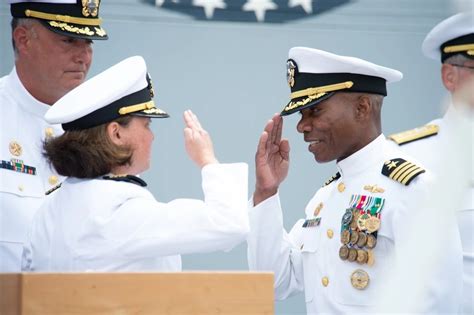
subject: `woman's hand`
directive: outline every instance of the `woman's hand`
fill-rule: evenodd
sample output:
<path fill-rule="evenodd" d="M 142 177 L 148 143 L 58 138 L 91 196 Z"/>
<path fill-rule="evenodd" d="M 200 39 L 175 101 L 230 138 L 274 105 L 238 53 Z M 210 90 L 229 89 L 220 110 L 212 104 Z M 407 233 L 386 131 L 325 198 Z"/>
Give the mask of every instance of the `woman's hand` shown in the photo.
<path fill-rule="evenodd" d="M 183 115 L 185 124 L 184 132 L 185 146 L 188 156 L 201 168 L 209 164 L 214 163 L 219 163 L 214 154 L 213 144 L 210 136 L 207 131 L 203 129 L 196 115 L 190 110 L 186 110 Z"/>

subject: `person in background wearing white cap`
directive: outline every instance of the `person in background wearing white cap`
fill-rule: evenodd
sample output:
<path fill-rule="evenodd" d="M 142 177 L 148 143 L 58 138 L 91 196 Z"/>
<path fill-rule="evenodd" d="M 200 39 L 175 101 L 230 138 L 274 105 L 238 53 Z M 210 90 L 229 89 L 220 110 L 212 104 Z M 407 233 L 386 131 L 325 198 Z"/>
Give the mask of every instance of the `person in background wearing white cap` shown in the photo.
<path fill-rule="evenodd" d="M 63 135 L 47 140 L 44 145 L 47 158 L 61 175 L 68 177 L 57 190 L 51 193 L 33 219 L 23 256 L 23 269 L 29 271 L 139 271 L 144 270 L 181 271 L 181 254 L 229 249 L 245 240 L 248 230 L 247 199 L 248 171 L 246 163 L 220 164 L 215 157 L 210 135 L 202 128 L 196 116 L 190 110 L 184 113 L 185 126 L 184 133 L 186 150 L 190 158 L 201 168 L 204 200 L 179 199 L 166 203 L 158 202 L 147 189 L 144 181 L 136 176 L 149 168 L 151 161 L 151 147 L 154 136 L 150 128 L 151 118 L 165 118 L 169 115 L 156 107 L 152 99 L 154 92 L 142 57 L 137 56 L 128 58 L 87 81 L 60 99 L 44 116 L 49 123 L 61 123 L 65 131 Z"/>
<path fill-rule="evenodd" d="M 275 299 L 283 299 L 303 289 L 308 313 L 362 313 L 377 311 L 376 304 L 384 293 L 384 286 L 399 248 L 405 243 L 404 234 L 411 225 L 411 218 L 416 215 L 427 215 L 428 211 L 418 208 L 418 201 L 426 196 L 431 180 L 430 174 L 422 166 L 412 162 L 411 158 L 390 146 L 381 131 L 381 106 L 386 92 L 386 83 L 400 81 L 402 73 L 357 58 L 341 56 L 311 48 L 298 47 L 290 49 L 287 64 L 288 83 L 291 88 L 291 99 L 280 114 L 276 114 L 266 125 L 259 141 L 256 156 L 256 185 L 249 211 L 250 229 L 248 240 L 248 257 L 250 270 L 272 270 L 275 274 Z M 298 221 L 289 234 L 284 230 L 278 189 L 288 174 L 290 148 L 288 140 L 282 139 L 283 117 L 297 112 L 301 115 L 297 128 L 309 145 L 308 149 L 319 164 L 336 160 L 338 172 L 319 189 L 307 205 L 304 219 Z M 449 261 L 444 266 L 455 271 L 435 275 L 436 281 L 426 283 L 426 291 L 416 308 L 400 309 L 405 312 L 420 311 L 424 312 L 447 311 L 454 309 L 451 293 L 437 296 L 439 280 L 444 285 L 461 278 L 461 257 L 459 240 L 444 252 Z M 450 229 L 442 237 L 450 238 Z"/>
<path fill-rule="evenodd" d="M 426 37 L 422 45 L 422 50 L 425 56 L 441 62 L 441 79 L 444 86 L 450 95 L 450 103 L 444 117 L 432 121 L 421 127 L 388 136 L 400 149 L 421 161 L 434 172 L 445 185 L 444 190 L 451 198 L 451 206 L 456 207 L 463 250 L 464 262 L 462 313 L 474 314 L 474 209 L 473 142 L 474 130 L 468 126 L 474 117 L 474 14 L 466 12 L 454 15 L 444 20 L 434 27 Z M 453 193 L 448 193 L 452 188 L 453 181 L 457 184 Z M 463 193 L 457 198 L 452 194 Z"/>
<path fill-rule="evenodd" d="M 92 61 L 92 41 L 107 39 L 107 34 L 101 26 L 98 1 L 64 0 L 38 0 L 34 1 L 10 0 L 12 36 L 12 41 L 15 57 L 15 65 L 10 74 L 0 78 L 0 105 L 1 109 L 0 126 L 0 272 L 19 272 L 21 268 L 21 256 L 23 243 L 26 238 L 27 228 L 31 219 L 43 200 L 46 191 L 58 184 L 61 180 L 57 173 L 48 166 L 41 152 L 43 139 L 62 133 L 60 126 L 47 123 L 43 117 L 50 106 L 69 91 L 84 81 Z"/>

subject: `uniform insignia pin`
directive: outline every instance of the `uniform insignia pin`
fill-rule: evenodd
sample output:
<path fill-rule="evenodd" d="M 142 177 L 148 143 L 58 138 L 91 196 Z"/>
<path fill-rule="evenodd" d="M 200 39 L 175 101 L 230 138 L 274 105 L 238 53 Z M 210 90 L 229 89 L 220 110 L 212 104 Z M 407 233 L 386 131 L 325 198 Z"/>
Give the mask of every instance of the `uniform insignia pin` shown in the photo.
<path fill-rule="evenodd" d="M 16 156 L 20 156 L 22 153 L 22 146 L 16 141 L 11 141 L 9 144 L 9 150 L 12 155 Z"/>

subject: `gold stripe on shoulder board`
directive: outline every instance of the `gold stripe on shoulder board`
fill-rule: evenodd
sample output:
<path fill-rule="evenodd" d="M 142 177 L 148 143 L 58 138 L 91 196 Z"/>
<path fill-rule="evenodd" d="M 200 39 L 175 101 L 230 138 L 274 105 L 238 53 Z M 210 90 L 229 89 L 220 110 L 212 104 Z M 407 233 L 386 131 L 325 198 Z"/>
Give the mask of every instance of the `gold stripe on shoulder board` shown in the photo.
<path fill-rule="evenodd" d="M 394 134 L 388 136 L 388 140 L 389 139 L 393 141 L 399 145 L 402 145 L 414 141 L 426 138 L 432 136 L 436 135 L 439 131 L 439 125 L 429 124 L 424 126 Z"/>
<path fill-rule="evenodd" d="M 410 184 L 411 181 L 419 175 L 425 172 L 425 169 L 415 164 L 405 160 L 401 158 L 395 158 L 385 162 L 382 168 L 382 174 L 406 186 Z"/>

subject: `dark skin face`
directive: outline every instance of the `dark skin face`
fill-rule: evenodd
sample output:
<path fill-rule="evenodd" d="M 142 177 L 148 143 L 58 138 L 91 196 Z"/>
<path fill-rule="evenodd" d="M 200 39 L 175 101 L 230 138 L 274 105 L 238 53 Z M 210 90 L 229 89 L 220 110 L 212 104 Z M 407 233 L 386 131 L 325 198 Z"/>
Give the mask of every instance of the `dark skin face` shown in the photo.
<path fill-rule="evenodd" d="M 369 96 L 359 93 L 348 93 L 338 92 L 329 98 L 314 106 L 300 111 L 301 117 L 297 125 L 297 131 L 304 135 L 304 141 L 310 143 L 308 149 L 314 155 L 317 162 L 322 163 L 328 162 L 334 160 L 340 161 L 358 151 L 380 135 L 381 131 L 377 123 L 377 111 Z"/>

